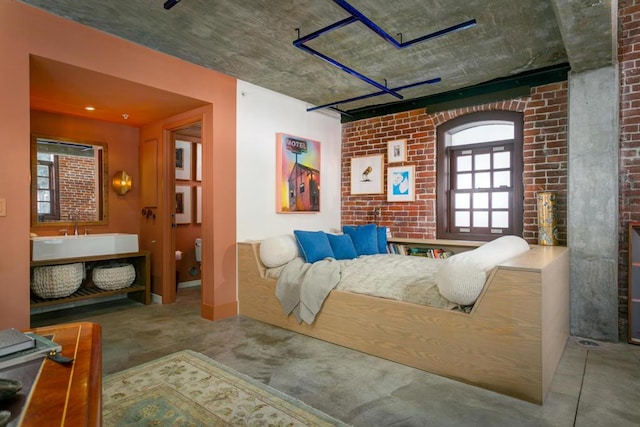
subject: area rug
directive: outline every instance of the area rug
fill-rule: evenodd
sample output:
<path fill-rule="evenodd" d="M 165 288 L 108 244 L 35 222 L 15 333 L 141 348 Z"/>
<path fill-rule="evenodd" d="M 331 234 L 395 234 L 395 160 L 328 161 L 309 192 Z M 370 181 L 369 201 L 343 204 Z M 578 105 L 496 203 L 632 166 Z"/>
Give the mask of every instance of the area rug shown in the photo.
<path fill-rule="evenodd" d="M 184 350 L 106 377 L 103 382 L 103 426 L 347 426 L 344 423 L 289 396 L 193 351 Z"/>

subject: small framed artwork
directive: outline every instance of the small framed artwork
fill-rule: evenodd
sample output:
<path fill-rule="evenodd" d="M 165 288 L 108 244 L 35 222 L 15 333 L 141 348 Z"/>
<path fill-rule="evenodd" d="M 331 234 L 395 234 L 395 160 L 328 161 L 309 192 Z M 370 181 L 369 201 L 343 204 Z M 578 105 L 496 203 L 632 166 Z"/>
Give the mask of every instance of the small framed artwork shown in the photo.
<path fill-rule="evenodd" d="M 402 139 L 400 140 L 388 141 L 388 163 L 402 162 L 406 160 L 406 139 Z"/>
<path fill-rule="evenodd" d="M 187 224 L 191 223 L 191 188 L 192 187 L 188 186 L 176 185 L 175 196 L 176 201 L 175 214 L 175 220 L 176 224 Z"/>
<path fill-rule="evenodd" d="M 192 143 L 187 141 L 175 140 L 175 163 L 176 173 L 175 178 L 181 180 L 191 180 L 191 165 L 192 161 L 191 152 L 191 147 Z"/>
<path fill-rule="evenodd" d="M 387 200 L 391 202 L 414 201 L 415 199 L 415 166 L 401 166 L 399 167 L 387 167 Z"/>
<path fill-rule="evenodd" d="M 351 159 L 351 194 L 383 194 L 383 155 L 373 155 L 375 156 L 355 157 Z"/>
<path fill-rule="evenodd" d="M 195 180 L 198 181 L 202 181 L 202 145 L 201 143 L 197 143 L 195 144 L 196 150 L 196 167 Z"/>
<path fill-rule="evenodd" d="M 195 223 L 200 224 L 202 221 L 202 187 L 198 186 L 197 188 L 196 186 L 196 219 Z"/>

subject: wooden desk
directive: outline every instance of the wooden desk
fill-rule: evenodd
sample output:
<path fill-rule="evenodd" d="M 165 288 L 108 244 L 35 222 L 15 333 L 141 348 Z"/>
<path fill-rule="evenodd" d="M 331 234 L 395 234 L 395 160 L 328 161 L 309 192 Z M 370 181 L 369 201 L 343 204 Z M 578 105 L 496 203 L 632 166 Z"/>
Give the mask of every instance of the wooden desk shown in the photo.
<path fill-rule="evenodd" d="M 47 359 L 30 362 L 0 371 L 0 376 L 10 379 L 15 369 L 23 384 L 22 393 L 28 394 L 17 406 L 22 409 L 21 418 L 14 418 L 9 425 L 29 427 L 58 426 L 74 427 L 79 426 L 100 426 L 102 422 L 101 409 L 102 405 L 101 338 L 101 325 L 86 322 L 81 322 L 37 328 L 30 330 L 40 335 L 47 336 L 62 346 L 61 355 L 75 359 L 74 363 L 66 366 Z M 33 382 L 25 381 L 24 377 L 32 375 Z M 19 412 L 12 408 L 12 413 Z"/>

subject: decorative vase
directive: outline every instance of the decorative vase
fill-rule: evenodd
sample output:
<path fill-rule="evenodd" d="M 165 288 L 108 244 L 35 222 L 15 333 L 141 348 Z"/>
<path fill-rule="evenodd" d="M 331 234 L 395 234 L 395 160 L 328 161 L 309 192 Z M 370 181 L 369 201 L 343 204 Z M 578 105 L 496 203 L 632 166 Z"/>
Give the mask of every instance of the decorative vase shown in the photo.
<path fill-rule="evenodd" d="M 557 217 L 557 192 L 553 191 L 537 192 L 538 227 L 538 245 L 558 245 Z"/>

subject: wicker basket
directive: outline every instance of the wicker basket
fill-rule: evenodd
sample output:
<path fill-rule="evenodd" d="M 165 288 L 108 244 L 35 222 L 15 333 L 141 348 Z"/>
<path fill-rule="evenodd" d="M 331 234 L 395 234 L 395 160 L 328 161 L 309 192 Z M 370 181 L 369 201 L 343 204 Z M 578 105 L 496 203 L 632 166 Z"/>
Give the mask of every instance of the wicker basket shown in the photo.
<path fill-rule="evenodd" d="M 117 265 L 100 266 L 93 269 L 93 283 L 99 288 L 105 290 L 115 290 L 124 288 L 129 286 L 134 282 L 136 273 L 133 265 L 129 264 L 119 264 Z"/>
<path fill-rule="evenodd" d="M 82 283 L 84 272 L 84 263 L 74 263 L 70 264 L 35 267 L 33 270 L 33 277 L 31 283 L 31 289 L 34 294 L 42 298 L 59 298 L 66 297 L 76 292 Z"/>

